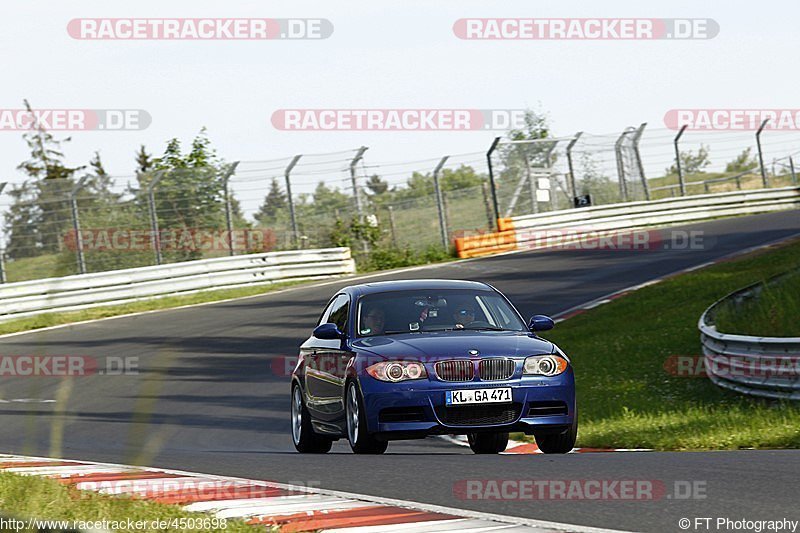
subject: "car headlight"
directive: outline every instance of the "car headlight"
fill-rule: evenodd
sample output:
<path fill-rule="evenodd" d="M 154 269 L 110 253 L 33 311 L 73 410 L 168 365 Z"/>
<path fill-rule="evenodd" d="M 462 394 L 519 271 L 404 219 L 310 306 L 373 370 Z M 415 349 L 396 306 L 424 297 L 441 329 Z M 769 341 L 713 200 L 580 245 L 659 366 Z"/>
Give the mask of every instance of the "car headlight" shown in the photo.
<path fill-rule="evenodd" d="M 555 354 L 550 355 L 532 356 L 526 358 L 524 362 L 523 374 L 528 375 L 555 376 L 564 372 L 568 366 L 567 360 L 560 356 Z"/>
<path fill-rule="evenodd" d="M 367 367 L 366 372 L 374 378 L 382 381 L 395 382 L 427 378 L 427 373 L 423 364 L 418 362 L 392 361 L 380 362 Z"/>

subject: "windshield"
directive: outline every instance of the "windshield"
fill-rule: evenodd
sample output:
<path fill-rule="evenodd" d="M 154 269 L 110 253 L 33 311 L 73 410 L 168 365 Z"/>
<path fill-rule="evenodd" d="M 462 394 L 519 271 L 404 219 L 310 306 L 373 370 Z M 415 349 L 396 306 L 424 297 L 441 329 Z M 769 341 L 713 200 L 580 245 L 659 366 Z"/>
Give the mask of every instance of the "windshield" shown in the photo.
<path fill-rule="evenodd" d="M 492 291 L 466 290 L 409 290 L 373 294 L 362 297 L 359 301 L 357 332 L 360 337 L 431 331 L 471 330 L 508 331 L 528 331 L 516 312 L 503 297 Z"/>

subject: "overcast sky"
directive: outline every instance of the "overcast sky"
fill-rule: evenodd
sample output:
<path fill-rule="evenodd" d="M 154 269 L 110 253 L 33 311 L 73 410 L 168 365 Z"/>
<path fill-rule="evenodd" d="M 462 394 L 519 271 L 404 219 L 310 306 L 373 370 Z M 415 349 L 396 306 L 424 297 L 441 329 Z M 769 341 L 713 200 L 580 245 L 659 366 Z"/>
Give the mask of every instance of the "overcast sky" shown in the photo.
<path fill-rule="evenodd" d="M 133 108 L 146 110 L 154 120 L 143 132 L 75 132 L 66 153 L 71 164 L 85 164 L 97 149 L 113 174 L 131 174 L 134 150 L 142 143 L 158 155 L 170 137 L 188 140 L 204 125 L 220 155 L 229 160 L 256 160 L 369 146 L 368 161 L 395 161 L 485 150 L 494 134 L 487 132 L 282 132 L 271 126 L 270 115 L 278 108 L 536 108 L 546 111 L 558 136 L 581 130 L 608 134 L 644 122 L 662 129 L 665 111 L 675 108 L 797 107 L 798 3 L 782 1 L 620 1 L 510 0 L 494 2 L 464 0 L 347 2 L 330 0 L 314 2 L 138 0 L 134 2 L 4 0 L 0 22 L 5 82 L 0 85 L 0 108 L 20 108 L 25 97 L 38 108 Z M 330 39 L 303 41 L 83 41 L 69 38 L 66 23 L 77 17 L 301 17 L 330 19 L 335 29 Z M 461 17 L 652 17 L 713 18 L 721 26 L 719 35 L 712 40 L 602 41 L 468 41 L 455 38 L 452 24 Z M 0 177 L 16 183 L 24 178 L 14 169 L 28 154 L 19 132 L 0 131 Z"/>

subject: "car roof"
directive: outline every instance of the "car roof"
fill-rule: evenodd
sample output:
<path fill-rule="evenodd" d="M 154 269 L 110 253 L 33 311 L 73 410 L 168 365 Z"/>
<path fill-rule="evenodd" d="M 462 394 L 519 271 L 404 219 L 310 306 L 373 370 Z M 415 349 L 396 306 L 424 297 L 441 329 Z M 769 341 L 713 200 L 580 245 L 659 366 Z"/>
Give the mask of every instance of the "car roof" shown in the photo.
<path fill-rule="evenodd" d="M 459 289 L 469 289 L 483 291 L 493 291 L 493 288 L 484 283 L 475 281 L 442 279 L 417 279 L 413 280 L 397 280 L 374 282 L 349 286 L 343 290 L 359 296 L 362 295 L 394 291 L 409 290 L 436 290 Z"/>

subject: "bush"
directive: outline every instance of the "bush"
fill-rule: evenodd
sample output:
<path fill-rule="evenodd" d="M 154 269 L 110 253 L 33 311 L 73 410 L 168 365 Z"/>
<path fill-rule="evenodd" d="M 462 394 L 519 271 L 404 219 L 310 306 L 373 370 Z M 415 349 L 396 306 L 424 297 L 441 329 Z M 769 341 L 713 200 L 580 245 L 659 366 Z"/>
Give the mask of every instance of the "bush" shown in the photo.
<path fill-rule="evenodd" d="M 365 254 L 357 253 L 355 256 L 359 271 L 367 271 L 384 270 L 425 264 L 446 261 L 452 259 L 453 255 L 450 251 L 446 251 L 439 247 L 431 246 L 420 252 L 416 252 L 407 247 L 401 248 L 392 246 L 372 248 L 370 252 Z"/>

